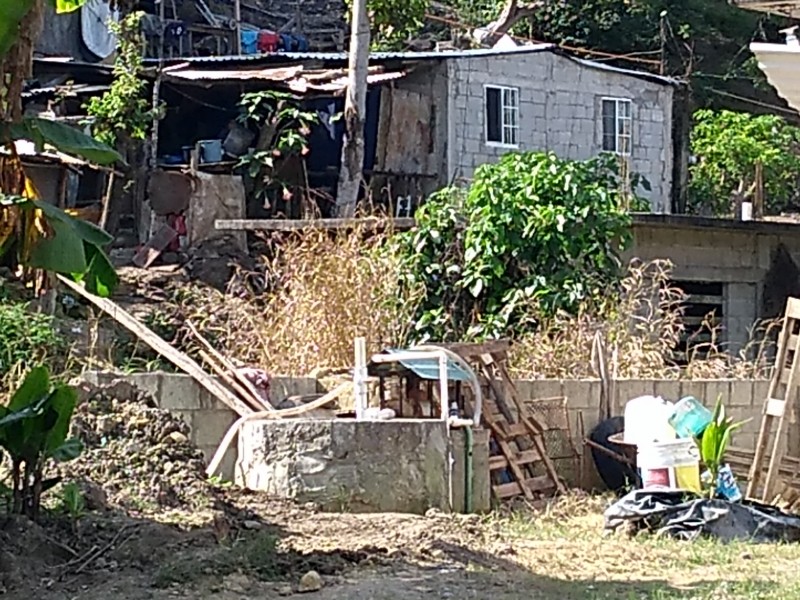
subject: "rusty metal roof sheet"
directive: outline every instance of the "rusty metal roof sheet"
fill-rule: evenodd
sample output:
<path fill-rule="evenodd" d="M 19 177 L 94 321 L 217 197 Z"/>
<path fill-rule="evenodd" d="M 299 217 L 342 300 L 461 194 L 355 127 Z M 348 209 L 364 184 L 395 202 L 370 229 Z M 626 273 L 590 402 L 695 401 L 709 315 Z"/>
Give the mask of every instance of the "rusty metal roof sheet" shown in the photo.
<path fill-rule="evenodd" d="M 312 91 L 336 92 L 345 89 L 347 82 L 347 74 L 345 69 L 307 70 L 301 65 L 286 67 L 238 69 L 212 69 L 176 68 L 166 71 L 164 75 L 169 80 L 204 82 L 269 81 L 283 84 L 291 90 L 300 93 Z M 379 67 L 374 66 L 369 69 L 368 83 L 375 84 L 404 77 L 406 73 L 402 71 L 385 72 Z"/>

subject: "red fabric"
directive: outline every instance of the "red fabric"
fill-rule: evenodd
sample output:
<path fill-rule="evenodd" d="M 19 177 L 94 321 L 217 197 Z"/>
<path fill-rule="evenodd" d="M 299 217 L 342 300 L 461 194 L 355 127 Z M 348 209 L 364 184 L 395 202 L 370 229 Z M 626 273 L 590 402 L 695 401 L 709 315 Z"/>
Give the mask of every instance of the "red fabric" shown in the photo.
<path fill-rule="evenodd" d="M 264 53 L 271 52 L 275 52 L 277 49 L 280 37 L 276 33 L 268 31 L 260 31 L 258 37 L 258 51 Z"/>
<path fill-rule="evenodd" d="M 167 224 L 175 230 L 179 234 L 168 246 L 169 251 L 178 252 L 181 247 L 181 237 L 186 236 L 188 232 L 186 225 L 184 214 L 172 214 L 167 217 Z"/>

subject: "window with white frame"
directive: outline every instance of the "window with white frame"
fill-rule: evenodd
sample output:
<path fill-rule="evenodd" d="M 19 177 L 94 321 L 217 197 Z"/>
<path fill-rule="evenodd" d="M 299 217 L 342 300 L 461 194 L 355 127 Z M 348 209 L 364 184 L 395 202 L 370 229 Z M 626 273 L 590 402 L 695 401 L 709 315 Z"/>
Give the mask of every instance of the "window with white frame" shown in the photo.
<path fill-rule="evenodd" d="M 486 140 L 488 144 L 516 147 L 519 142 L 519 88 L 496 86 L 485 86 Z"/>
<path fill-rule="evenodd" d="M 630 99 L 614 98 L 602 98 L 602 145 L 603 151 L 616 153 L 621 156 L 630 156 L 632 147 L 632 103 Z"/>

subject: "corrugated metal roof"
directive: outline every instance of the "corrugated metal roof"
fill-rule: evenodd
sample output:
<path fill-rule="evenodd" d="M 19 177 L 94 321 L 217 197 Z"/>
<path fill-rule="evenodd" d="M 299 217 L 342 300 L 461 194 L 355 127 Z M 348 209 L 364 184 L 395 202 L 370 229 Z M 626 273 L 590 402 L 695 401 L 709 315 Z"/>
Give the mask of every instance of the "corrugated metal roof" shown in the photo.
<path fill-rule="evenodd" d="M 766 76 L 769 82 L 794 110 L 800 111 L 800 46 L 783 44 L 751 43 L 750 48 L 758 62 L 759 66 Z"/>
<path fill-rule="evenodd" d="M 379 62 L 393 60 L 438 60 L 452 58 L 464 58 L 484 56 L 495 56 L 507 54 L 522 54 L 539 52 L 554 49 L 555 44 L 538 44 L 513 48 L 497 49 L 493 48 L 481 49 L 454 50 L 419 52 L 370 52 L 370 60 Z M 175 58 L 166 63 L 171 64 L 184 62 L 193 63 L 210 63 L 219 64 L 247 62 L 275 62 L 286 61 L 290 62 L 311 60 L 326 61 L 346 61 L 350 55 L 346 52 L 276 52 L 267 54 L 239 55 Z M 147 64 L 157 64 L 157 59 L 147 59 Z"/>
<path fill-rule="evenodd" d="M 734 4 L 740 8 L 745 9 L 773 14 L 777 14 L 795 18 L 800 17 L 800 1 L 796 0 L 792 1 L 782 0 L 734 0 Z"/>
<path fill-rule="evenodd" d="M 496 48 L 418 52 L 374 52 L 370 54 L 370 62 L 375 63 L 394 61 L 417 61 L 440 60 L 528 54 L 548 51 L 557 53 L 587 67 L 634 77 L 660 84 L 674 86 L 683 84 L 680 80 L 643 71 L 627 69 L 599 62 L 574 57 L 554 44 L 523 45 L 513 48 Z M 182 63 L 210 65 L 241 65 L 289 63 L 309 61 L 332 62 L 345 63 L 348 59 L 348 52 L 277 52 L 267 54 L 198 57 L 192 57 L 170 60 L 166 64 L 178 64 Z"/>
<path fill-rule="evenodd" d="M 302 64 L 285 67 L 238 69 L 196 69 L 188 68 L 171 70 L 165 73 L 167 80 L 178 80 L 204 82 L 214 82 L 269 81 L 283 84 L 291 90 L 300 93 L 311 91 L 337 92 L 345 89 L 347 84 L 347 69 L 305 70 Z M 368 84 L 374 84 L 401 78 L 407 74 L 403 71 L 384 72 L 381 67 L 374 66 L 369 68 Z"/>
<path fill-rule="evenodd" d="M 439 380 L 439 368 L 438 357 L 432 356 L 430 360 L 420 359 L 398 361 L 401 365 L 415 373 L 419 378 L 427 380 Z M 448 358 L 447 372 L 449 381 L 458 381 L 465 382 L 470 381 L 470 375 L 460 366 Z M 400 349 L 387 349 L 386 352 L 392 354 L 407 351 Z"/>
<path fill-rule="evenodd" d="M 623 68 L 605 63 L 574 57 L 562 52 L 562 54 L 574 61 L 587 67 L 634 77 L 660 84 L 673 86 L 684 85 L 681 80 L 644 71 Z"/>

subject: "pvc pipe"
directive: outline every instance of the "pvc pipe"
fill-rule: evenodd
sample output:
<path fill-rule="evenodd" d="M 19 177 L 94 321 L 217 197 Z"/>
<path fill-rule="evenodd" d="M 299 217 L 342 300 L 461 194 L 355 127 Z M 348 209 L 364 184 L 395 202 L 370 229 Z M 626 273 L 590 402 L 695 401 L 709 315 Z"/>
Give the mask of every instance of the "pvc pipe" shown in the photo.
<path fill-rule="evenodd" d="M 464 427 L 465 439 L 465 497 L 464 506 L 466 514 L 470 514 L 474 511 L 473 502 L 474 483 L 473 466 L 473 454 L 474 442 L 473 433 L 470 426 Z"/>

